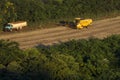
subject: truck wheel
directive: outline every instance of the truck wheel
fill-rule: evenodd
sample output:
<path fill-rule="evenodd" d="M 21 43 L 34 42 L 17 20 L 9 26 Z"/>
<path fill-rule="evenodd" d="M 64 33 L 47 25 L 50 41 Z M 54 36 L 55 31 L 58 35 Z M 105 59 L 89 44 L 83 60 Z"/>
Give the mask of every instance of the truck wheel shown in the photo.
<path fill-rule="evenodd" d="M 20 30 L 18 29 L 20 28 L 16 28 L 16 31 Z"/>
<path fill-rule="evenodd" d="M 23 27 L 18 28 L 21 30 L 22 28 Z"/>
<path fill-rule="evenodd" d="M 88 28 L 88 26 L 84 27 L 87 28 Z"/>
<path fill-rule="evenodd" d="M 11 32 L 12 32 L 12 29 L 8 30 Z"/>

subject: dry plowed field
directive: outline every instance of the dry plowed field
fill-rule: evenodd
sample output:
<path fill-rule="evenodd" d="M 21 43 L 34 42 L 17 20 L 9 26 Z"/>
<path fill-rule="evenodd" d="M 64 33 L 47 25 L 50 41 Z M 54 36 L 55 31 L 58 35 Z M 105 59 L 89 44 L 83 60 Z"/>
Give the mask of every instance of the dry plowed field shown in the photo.
<path fill-rule="evenodd" d="M 38 30 L 25 32 L 17 33 L 0 34 L 0 39 L 7 39 L 5 40 L 9 39 L 9 40 L 18 42 L 20 44 L 20 48 L 24 49 L 34 47 L 40 45 L 50 45 L 59 43 L 74 39 L 80 39 L 87 38 L 91 37 L 102 38 L 115 34 L 120 34 L 120 16 L 118 16 L 118 17 L 106 19 L 102 20 L 94 21 L 92 25 L 87 28 L 81 29 L 81 30 L 69 28 L 69 27 L 58 26 L 58 27 L 46 29 L 42 29 Z"/>

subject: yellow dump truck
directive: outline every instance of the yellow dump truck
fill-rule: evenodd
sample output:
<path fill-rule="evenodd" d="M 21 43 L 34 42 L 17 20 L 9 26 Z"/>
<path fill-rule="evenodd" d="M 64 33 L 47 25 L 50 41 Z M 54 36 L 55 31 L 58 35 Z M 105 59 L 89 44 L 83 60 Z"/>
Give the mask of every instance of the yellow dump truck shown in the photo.
<path fill-rule="evenodd" d="M 75 25 L 77 29 L 81 29 L 85 27 L 88 27 L 90 25 L 92 25 L 90 24 L 94 21 L 91 19 L 87 19 L 75 18 Z"/>
<path fill-rule="evenodd" d="M 74 21 L 70 22 L 66 21 L 60 21 L 60 25 L 64 26 L 68 26 L 72 28 L 83 29 L 81 28 L 87 27 L 92 24 L 93 20 L 91 19 L 87 19 L 75 18 Z"/>
<path fill-rule="evenodd" d="M 11 31 L 15 29 L 16 30 L 20 30 L 24 27 L 27 26 L 27 22 L 25 21 L 16 21 L 18 22 L 14 22 L 8 23 L 8 24 L 4 26 L 4 31 Z"/>

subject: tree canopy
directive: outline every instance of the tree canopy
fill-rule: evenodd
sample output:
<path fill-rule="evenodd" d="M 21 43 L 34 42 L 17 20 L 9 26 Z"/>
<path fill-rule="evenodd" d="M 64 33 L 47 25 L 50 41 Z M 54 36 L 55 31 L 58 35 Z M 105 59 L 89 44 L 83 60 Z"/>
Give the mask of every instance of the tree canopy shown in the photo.
<path fill-rule="evenodd" d="M 2 28 L 2 25 L 8 22 L 23 20 L 25 20 L 32 24 L 38 23 L 39 25 L 43 22 L 45 22 L 47 25 L 47 22 L 49 22 L 53 20 L 56 21 L 61 19 L 65 19 L 67 20 L 71 18 L 78 17 L 88 18 L 88 17 L 92 18 L 104 16 L 109 16 L 109 14 L 118 15 L 119 15 L 120 11 L 120 0 L 99 0 L 101 1 L 95 0 L 18 0 L 0 0 L 0 23 Z"/>
<path fill-rule="evenodd" d="M 19 45 L 15 42 L 0 40 L 0 79 L 3 80 L 119 80 L 120 78 L 120 35 L 113 35 L 113 36 L 103 39 L 89 38 L 91 39 L 83 40 L 85 39 L 79 40 L 74 40 L 57 45 L 55 45 L 47 47 L 40 47 L 24 50 L 19 49 Z"/>

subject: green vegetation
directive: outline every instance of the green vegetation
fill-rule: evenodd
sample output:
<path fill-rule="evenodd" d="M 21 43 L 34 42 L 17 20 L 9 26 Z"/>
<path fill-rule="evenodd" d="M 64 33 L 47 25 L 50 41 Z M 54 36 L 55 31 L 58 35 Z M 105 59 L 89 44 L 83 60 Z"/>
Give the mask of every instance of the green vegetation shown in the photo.
<path fill-rule="evenodd" d="M 46 24 L 53 22 L 54 22 L 65 19 L 67 20 L 72 19 L 75 17 L 91 18 L 106 17 L 110 16 L 111 15 L 119 15 L 120 11 L 120 0 L 0 0 L 0 27 L 2 27 L 4 23 L 15 21 L 24 20 L 28 21 L 31 26 L 31 23 L 33 27 L 33 25 L 36 26 Z"/>
<path fill-rule="evenodd" d="M 19 48 L 19 44 L 15 42 L 0 40 L 0 80 L 119 80 L 120 78 L 120 35 L 116 35 L 118 36 L 113 36 L 100 40 L 102 39 L 91 38 L 87 40 L 76 40 L 78 41 L 73 40 L 68 42 L 57 45 L 45 47 L 38 47 L 33 49 L 29 49 L 24 51 Z M 30 25 L 41 25 L 45 23 L 49 23 L 53 21 L 57 22 L 56 21 L 64 19 L 68 20 L 75 17 L 95 18 L 102 17 L 107 17 L 110 15 L 118 15 L 120 12 L 120 0 L 0 0 L 0 29 L 2 29 L 2 26 L 8 22 L 21 20 L 25 20 L 29 22 Z"/>
<path fill-rule="evenodd" d="M 113 36 L 100 40 L 102 39 L 91 38 L 87 40 L 84 39 L 75 41 L 75 40 L 63 43 L 59 45 L 49 46 L 44 46 L 31 49 L 24 50 L 24 51 L 19 48 L 19 44 L 15 42 L 0 40 L 0 80 L 119 80 L 120 78 L 120 35 L 116 35 L 118 36 Z M 40 25 L 44 23 L 49 23 L 53 21 L 57 21 L 65 19 L 68 20 L 75 17 L 96 18 L 106 17 L 119 15 L 120 9 L 120 0 L 67 0 L 0 0 L 0 29 L 2 29 L 2 26 L 8 22 L 23 20 L 24 20 L 28 21 L 30 25 Z"/>
<path fill-rule="evenodd" d="M 87 40 L 81 39 L 83 40 L 74 40 L 57 45 L 45 47 L 39 47 L 31 49 L 24 50 L 19 49 L 19 45 L 15 42 L 6 41 L 4 40 L 0 40 L 0 80 L 119 80 L 120 78 L 120 35 L 115 35 L 110 37 L 100 40 L 102 39 L 91 38 Z"/>

